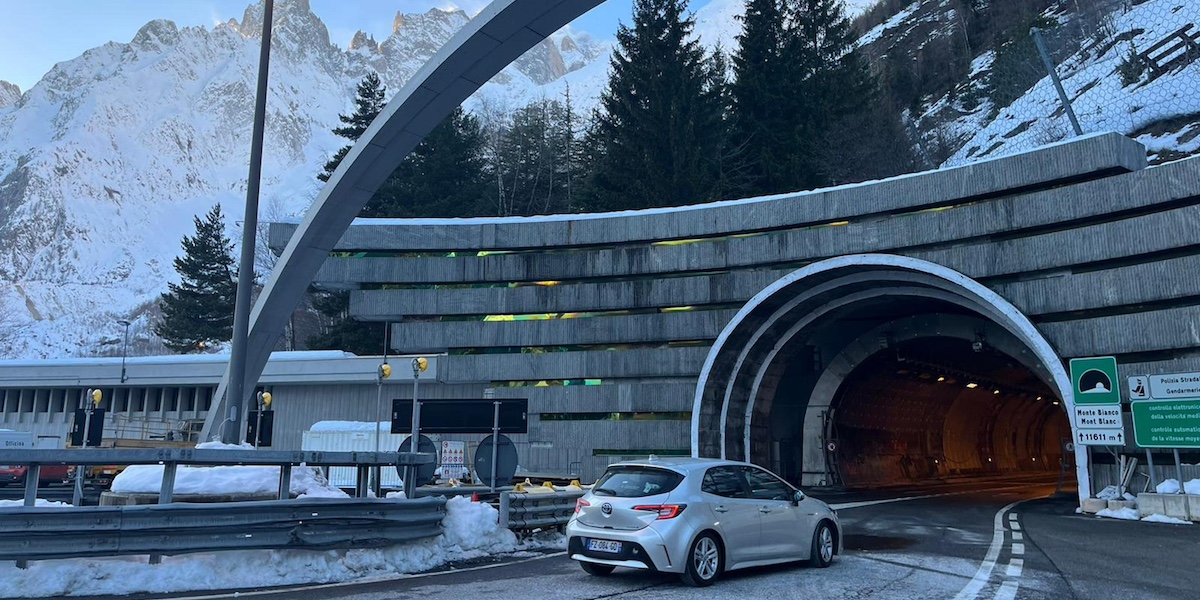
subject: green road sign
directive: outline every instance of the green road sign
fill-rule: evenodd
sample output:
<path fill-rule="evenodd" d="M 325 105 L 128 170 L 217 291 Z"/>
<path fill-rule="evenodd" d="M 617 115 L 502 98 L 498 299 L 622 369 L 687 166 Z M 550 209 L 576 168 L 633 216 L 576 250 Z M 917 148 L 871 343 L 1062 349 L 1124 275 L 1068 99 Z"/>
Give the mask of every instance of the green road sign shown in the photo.
<path fill-rule="evenodd" d="M 1200 448 L 1200 397 L 1180 400 L 1158 401 L 1153 400 L 1133 402 L 1131 406 L 1135 441 L 1138 446 L 1150 448 Z"/>
<path fill-rule="evenodd" d="M 1070 359 L 1070 367 L 1075 405 L 1096 404 L 1120 404 L 1120 392 L 1116 385 L 1117 379 L 1117 369 L 1115 357 L 1096 357 L 1092 358 Z"/>

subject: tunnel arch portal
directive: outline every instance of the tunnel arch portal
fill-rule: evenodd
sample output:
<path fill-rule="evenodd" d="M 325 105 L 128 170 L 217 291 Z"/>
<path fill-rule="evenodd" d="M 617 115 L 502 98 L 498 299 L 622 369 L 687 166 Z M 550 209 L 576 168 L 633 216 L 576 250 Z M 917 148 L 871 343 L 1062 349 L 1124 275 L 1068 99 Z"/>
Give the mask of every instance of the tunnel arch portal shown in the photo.
<path fill-rule="evenodd" d="M 1063 361 L 1028 319 L 1000 295 L 957 271 L 923 260 L 887 254 L 859 254 L 821 260 L 782 277 L 749 300 L 723 330 L 707 356 L 695 392 L 691 437 L 693 454 L 750 461 L 780 468 L 802 484 L 873 483 L 890 469 L 911 477 L 940 469 L 978 474 L 1000 469 L 1010 472 L 1028 468 L 1039 460 L 1057 470 L 1062 449 L 1057 440 L 1071 437 L 1073 401 Z M 1086 458 L 1077 447 L 1074 464 L 1081 490 L 1088 490 Z M 881 449 L 889 443 L 904 448 L 890 460 Z M 927 427 L 905 427 L 905 421 L 924 421 Z M 872 427 L 891 427 L 871 436 Z M 921 387 L 934 382 L 956 386 Z"/>

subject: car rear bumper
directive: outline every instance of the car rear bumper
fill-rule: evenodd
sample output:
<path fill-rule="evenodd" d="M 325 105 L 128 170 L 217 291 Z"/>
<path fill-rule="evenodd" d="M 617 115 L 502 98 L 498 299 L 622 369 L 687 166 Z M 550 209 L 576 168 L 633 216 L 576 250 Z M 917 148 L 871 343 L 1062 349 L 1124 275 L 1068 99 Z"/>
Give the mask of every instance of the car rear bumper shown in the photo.
<path fill-rule="evenodd" d="M 597 528 L 582 525 L 573 520 L 567 527 L 568 545 L 567 552 L 570 557 L 575 560 L 622 567 L 638 568 L 673 573 L 682 573 L 682 562 L 677 559 L 683 554 L 668 549 L 662 536 L 651 527 L 633 531 L 626 531 Z M 587 549 L 587 541 L 590 539 L 617 541 L 622 543 L 621 551 L 617 553 L 592 551 Z"/>

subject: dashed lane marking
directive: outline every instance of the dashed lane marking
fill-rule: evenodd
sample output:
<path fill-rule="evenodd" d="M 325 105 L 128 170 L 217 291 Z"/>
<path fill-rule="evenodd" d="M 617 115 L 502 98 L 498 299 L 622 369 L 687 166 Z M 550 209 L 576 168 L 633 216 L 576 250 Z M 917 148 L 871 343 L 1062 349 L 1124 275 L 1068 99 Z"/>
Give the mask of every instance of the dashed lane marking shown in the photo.
<path fill-rule="evenodd" d="M 1025 547 L 1023 543 L 1012 543 L 1012 554 L 1017 555 L 1023 555 L 1025 551 Z"/>
<path fill-rule="evenodd" d="M 980 592 L 988 582 L 995 566 L 1005 539 L 1004 516 L 1007 512 L 1023 501 L 1017 501 L 1004 506 L 995 514 L 993 524 L 994 533 L 992 542 L 985 557 L 975 575 L 961 591 L 955 596 L 954 600 L 970 600 L 976 598 Z M 1013 592 L 1015 598 L 1015 588 Z"/>
<path fill-rule="evenodd" d="M 1014 600 L 1018 589 L 1018 584 L 1012 581 L 1008 581 L 1001 585 L 994 598 L 997 600 Z"/>
<path fill-rule="evenodd" d="M 1013 558 L 1010 562 L 1007 569 L 1006 576 L 1013 578 L 1020 578 L 1023 568 L 1023 559 Z"/>
<path fill-rule="evenodd" d="M 1015 542 L 1023 541 L 1023 535 L 1021 532 L 1015 531 L 1012 534 L 1012 540 Z"/>

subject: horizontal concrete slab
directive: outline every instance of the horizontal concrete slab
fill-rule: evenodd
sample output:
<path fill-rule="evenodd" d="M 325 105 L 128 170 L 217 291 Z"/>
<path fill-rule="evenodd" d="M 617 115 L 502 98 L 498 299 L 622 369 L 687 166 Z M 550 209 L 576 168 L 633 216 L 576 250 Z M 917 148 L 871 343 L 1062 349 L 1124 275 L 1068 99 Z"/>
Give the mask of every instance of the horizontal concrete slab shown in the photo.
<path fill-rule="evenodd" d="M 573 345 L 652 343 L 693 340 L 715 340 L 736 312 L 732 310 L 715 310 L 549 320 L 494 322 L 471 321 L 393 324 L 391 338 L 403 346 L 405 352 L 423 351 L 440 351 L 459 348 L 564 346 Z"/>
<path fill-rule="evenodd" d="M 697 377 L 708 352 L 708 346 L 695 347 L 617 351 L 562 352 L 531 354 L 454 355 L 441 358 L 444 382 L 451 383 L 501 381 L 534 381 L 546 379 L 688 377 Z"/>
<path fill-rule="evenodd" d="M 1005 253 L 1025 239 L 1049 239 L 1058 244 L 1074 230 L 1089 236 L 1093 230 L 1081 226 L 1105 220 L 1120 223 L 1135 221 L 1124 216 L 1152 213 L 1130 227 L 1163 233 L 1162 228 L 1185 226 L 1169 208 L 1193 198 L 1200 187 L 1200 160 L 1189 160 L 1162 167 L 1041 192 L 964 205 L 940 211 L 858 223 L 772 232 L 754 236 L 666 246 L 635 246 L 567 252 L 502 254 L 479 257 L 369 258 L 329 258 L 314 281 L 337 283 L 499 283 L 655 275 L 757 267 L 778 268 L 778 263 L 810 261 L 845 254 L 869 252 L 897 252 L 915 255 L 939 263 L 938 256 L 960 254 L 963 247 L 981 246 Z M 1040 233 L 1062 229 L 1058 238 L 1044 238 Z M 1175 243 L 1188 238 L 1178 235 L 1167 238 Z M 1153 219 L 1156 213 L 1172 216 Z M 1116 253 L 1126 245 L 1115 244 Z"/>
<path fill-rule="evenodd" d="M 1139 143 L 1116 134 L 1100 134 L 1025 153 L 954 168 L 896 177 L 892 179 L 805 192 L 663 210 L 532 218 L 427 220 L 401 228 L 358 223 L 343 236 L 336 249 L 460 250 L 474 248 L 495 250 L 616 244 L 653 240 L 701 237 L 843 220 L 853 217 L 936 206 L 964 199 L 988 197 L 1030 187 L 1048 187 L 1057 182 L 1076 180 L 1099 174 L 1138 170 L 1145 166 L 1145 150 Z M 290 236 L 289 226 L 275 227 L 269 237 L 272 247 L 282 247 Z"/>
<path fill-rule="evenodd" d="M 1038 328 L 1063 358 L 1095 356 L 1181 349 L 1200 348 L 1200 306 L 1184 307 L 1076 321 L 1070 321 L 1040 324 Z"/>

